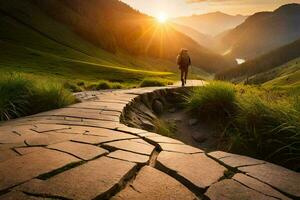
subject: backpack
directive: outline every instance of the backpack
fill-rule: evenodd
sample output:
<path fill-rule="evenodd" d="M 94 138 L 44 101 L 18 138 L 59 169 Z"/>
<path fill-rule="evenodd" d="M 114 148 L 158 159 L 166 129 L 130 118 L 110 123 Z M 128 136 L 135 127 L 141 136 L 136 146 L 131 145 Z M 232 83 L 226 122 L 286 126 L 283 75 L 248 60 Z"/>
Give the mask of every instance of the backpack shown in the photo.
<path fill-rule="evenodd" d="M 182 53 L 178 55 L 177 58 L 177 64 L 180 66 L 189 66 L 190 64 L 190 58 L 188 54 L 186 53 Z"/>

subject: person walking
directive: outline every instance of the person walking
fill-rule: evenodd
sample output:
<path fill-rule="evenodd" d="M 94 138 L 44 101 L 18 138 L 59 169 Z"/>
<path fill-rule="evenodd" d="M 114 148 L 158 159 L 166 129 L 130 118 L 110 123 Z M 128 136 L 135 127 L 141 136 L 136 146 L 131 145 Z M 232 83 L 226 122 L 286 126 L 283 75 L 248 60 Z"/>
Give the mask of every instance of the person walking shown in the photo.
<path fill-rule="evenodd" d="M 188 75 L 189 67 L 191 64 L 191 59 L 188 53 L 188 50 L 186 49 L 181 49 L 181 50 L 178 56 L 177 57 L 177 63 L 179 67 L 179 68 L 181 71 L 181 78 L 182 86 L 185 86 L 186 84 L 187 77 Z"/>

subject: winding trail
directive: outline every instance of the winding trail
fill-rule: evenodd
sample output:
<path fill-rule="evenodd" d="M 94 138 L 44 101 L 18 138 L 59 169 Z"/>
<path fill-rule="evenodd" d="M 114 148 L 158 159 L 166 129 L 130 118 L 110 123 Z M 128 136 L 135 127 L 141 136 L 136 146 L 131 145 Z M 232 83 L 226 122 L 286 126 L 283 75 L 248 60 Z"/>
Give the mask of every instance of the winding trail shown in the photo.
<path fill-rule="evenodd" d="M 241 200 L 254 199 L 300 199 L 300 174 L 273 164 L 251 158 L 218 151 L 207 154 L 200 149 L 186 145 L 179 141 L 142 130 L 128 127 L 119 122 L 122 110 L 141 94 L 148 93 L 158 90 L 176 89 L 178 85 L 169 87 L 151 88 L 143 88 L 102 92 L 87 92 L 76 94 L 83 101 L 68 107 L 6 122 L 0 124 L 0 200 L 18 199 L 16 200 L 30 199 L 34 200 L 43 199 L 101 199 L 124 200 L 182 200 L 209 199 L 216 200 L 237 199 Z M 191 86 L 201 85 L 201 82 L 192 81 L 187 84 Z"/>

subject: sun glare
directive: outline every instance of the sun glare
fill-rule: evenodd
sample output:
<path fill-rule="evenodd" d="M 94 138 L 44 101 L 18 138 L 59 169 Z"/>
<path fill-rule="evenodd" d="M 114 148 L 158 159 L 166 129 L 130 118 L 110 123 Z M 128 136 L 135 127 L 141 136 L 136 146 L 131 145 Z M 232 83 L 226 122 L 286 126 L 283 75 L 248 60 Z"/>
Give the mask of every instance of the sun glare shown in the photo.
<path fill-rule="evenodd" d="M 156 17 L 158 22 L 162 24 L 167 22 L 168 18 L 167 14 L 163 12 L 160 12 L 157 17 Z"/>

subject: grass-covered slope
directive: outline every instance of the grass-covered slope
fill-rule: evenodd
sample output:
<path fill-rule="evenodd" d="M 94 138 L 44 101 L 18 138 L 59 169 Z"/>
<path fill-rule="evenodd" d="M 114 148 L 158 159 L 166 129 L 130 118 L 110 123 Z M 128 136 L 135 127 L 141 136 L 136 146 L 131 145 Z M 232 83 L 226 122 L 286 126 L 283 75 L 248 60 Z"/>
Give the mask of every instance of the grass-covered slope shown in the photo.
<path fill-rule="evenodd" d="M 293 60 L 285 64 L 268 71 L 264 73 L 261 73 L 249 78 L 249 83 L 256 84 L 263 84 L 264 86 L 280 88 L 285 89 L 300 88 L 300 57 L 298 58 Z"/>
<path fill-rule="evenodd" d="M 80 79 L 92 81 L 100 79 L 125 81 L 138 80 L 148 76 L 164 76 L 171 73 L 155 72 L 160 71 L 170 72 L 176 70 L 172 62 L 161 59 L 153 59 L 140 56 L 136 57 L 120 51 L 114 54 L 108 52 L 83 39 L 75 33 L 68 27 L 52 19 L 37 7 L 27 1 L 0 1 L 0 41 L 1 45 L 0 52 L 0 72 L 15 71 L 29 73 L 37 75 L 67 79 Z"/>

